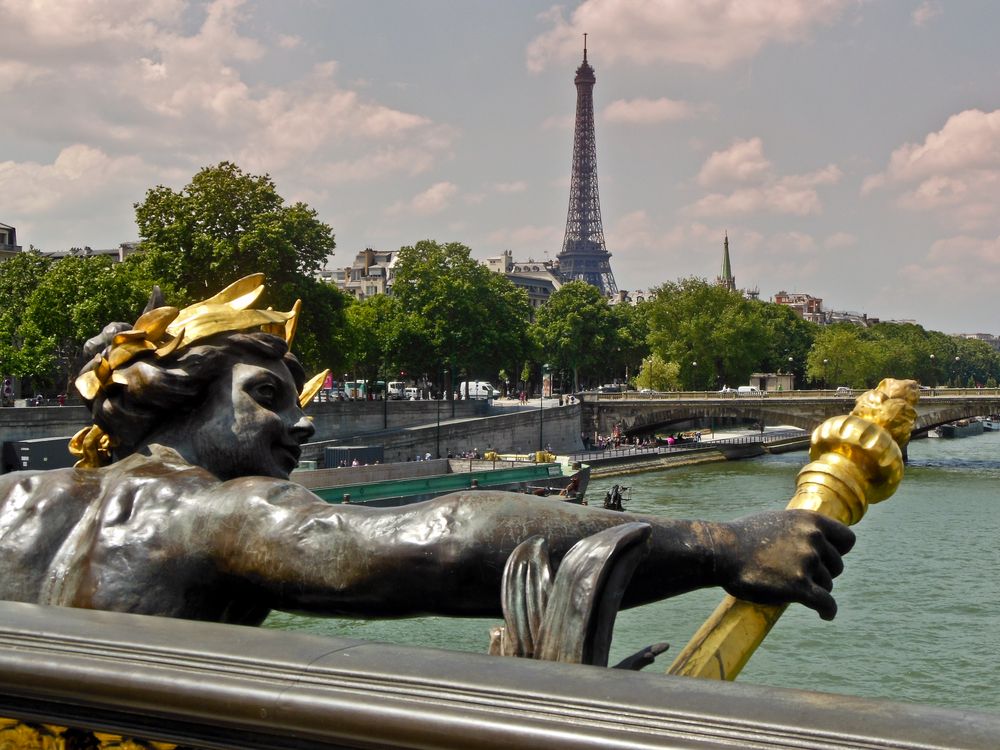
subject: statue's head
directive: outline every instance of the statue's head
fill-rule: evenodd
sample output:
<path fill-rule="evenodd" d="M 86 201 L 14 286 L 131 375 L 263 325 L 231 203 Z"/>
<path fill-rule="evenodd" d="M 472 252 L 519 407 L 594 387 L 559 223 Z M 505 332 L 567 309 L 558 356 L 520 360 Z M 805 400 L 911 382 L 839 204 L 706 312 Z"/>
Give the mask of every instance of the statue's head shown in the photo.
<path fill-rule="evenodd" d="M 134 325 L 112 324 L 87 344 L 86 352 L 93 355 L 76 380 L 77 387 L 92 412 L 94 425 L 75 435 L 70 450 L 81 458 L 78 467 L 96 467 L 130 454 L 152 441 L 163 443 L 224 479 L 250 474 L 286 477 L 298 461 L 299 447 L 315 431 L 301 410 L 320 386 L 324 372 L 306 384 L 302 367 L 289 350 L 299 310 L 298 302 L 290 312 L 248 309 L 263 289 L 263 276 L 258 274 L 236 282 L 218 295 L 182 310 L 160 305 L 144 313 Z"/>

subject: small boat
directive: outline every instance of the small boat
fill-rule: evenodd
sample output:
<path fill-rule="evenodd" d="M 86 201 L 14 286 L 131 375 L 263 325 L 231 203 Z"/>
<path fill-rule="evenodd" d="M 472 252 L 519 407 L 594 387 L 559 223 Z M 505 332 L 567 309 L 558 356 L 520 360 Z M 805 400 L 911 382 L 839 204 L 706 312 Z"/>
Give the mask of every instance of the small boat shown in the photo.
<path fill-rule="evenodd" d="M 983 418 L 982 423 L 984 431 L 1000 431 L 1000 417 L 994 416 Z"/>
<path fill-rule="evenodd" d="M 394 507 L 430 499 L 452 492 L 468 490 L 500 490 L 540 496 L 551 496 L 574 503 L 582 503 L 589 482 L 590 466 L 565 459 L 542 463 L 476 459 L 434 459 L 425 461 L 403 462 L 327 469 L 295 470 L 290 479 L 303 485 L 328 502 L 360 504 L 378 507 Z"/>
<path fill-rule="evenodd" d="M 964 419 L 950 423 L 941 425 L 935 430 L 940 438 L 959 438 L 983 434 L 985 427 L 982 421 L 975 419 Z"/>

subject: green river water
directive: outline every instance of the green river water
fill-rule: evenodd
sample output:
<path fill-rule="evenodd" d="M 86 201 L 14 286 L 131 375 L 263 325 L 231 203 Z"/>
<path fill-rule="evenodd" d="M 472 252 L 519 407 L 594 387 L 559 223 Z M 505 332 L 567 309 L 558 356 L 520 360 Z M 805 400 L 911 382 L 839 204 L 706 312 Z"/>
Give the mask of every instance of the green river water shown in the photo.
<path fill-rule="evenodd" d="M 1000 432 L 954 440 L 931 438 L 912 442 L 905 479 L 894 497 L 872 508 L 856 529 L 859 539 L 833 589 L 841 610 L 834 622 L 825 622 L 803 606 L 791 606 L 738 678 L 743 682 L 897 700 L 959 708 L 1000 711 Z M 617 479 L 594 479 L 587 494 L 590 502 L 597 505 L 612 482 L 627 484 L 632 490 L 626 509 L 677 518 L 732 519 L 754 511 L 784 507 L 793 490 L 796 472 L 808 460 L 803 452 L 645 473 Z M 430 618 L 384 621 L 318 619 L 275 613 L 265 625 L 337 636 L 485 653 L 491 620 Z M 668 641 L 672 648 L 646 671 L 662 671 L 721 599 L 720 590 L 705 590 L 619 614 L 615 630 L 612 663 L 653 642 Z"/>

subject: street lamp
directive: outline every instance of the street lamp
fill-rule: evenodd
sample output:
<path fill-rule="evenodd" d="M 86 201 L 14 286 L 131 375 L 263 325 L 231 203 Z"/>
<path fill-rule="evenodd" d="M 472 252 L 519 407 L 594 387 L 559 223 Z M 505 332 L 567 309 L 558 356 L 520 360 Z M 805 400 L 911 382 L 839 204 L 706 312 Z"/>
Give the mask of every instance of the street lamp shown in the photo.
<path fill-rule="evenodd" d="M 935 355 L 933 353 L 929 356 L 931 367 L 931 372 L 932 378 L 931 387 L 936 387 L 936 382 L 937 378 L 935 369 L 936 359 Z"/>
<path fill-rule="evenodd" d="M 955 364 L 955 368 L 954 372 L 953 381 L 955 387 L 961 387 L 961 383 L 959 381 L 959 367 L 960 357 L 956 355 L 954 359 Z"/>
<path fill-rule="evenodd" d="M 825 357 L 822 361 L 823 365 L 823 386 L 825 390 L 829 387 L 828 382 L 828 375 L 827 373 L 829 360 Z"/>
<path fill-rule="evenodd" d="M 444 385 L 445 371 L 441 370 L 440 377 L 441 389 L 436 400 L 436 415 L 437 419 L 436 434 L 436 456 L 439 460 L 441 457 L 440 444 L 440 421 L 441 401 L 444 397 Z"/>
<path fill-rule="evenodd" d="M 549 371 L 550 365 L 546 363 L 541 366 L 541 380 L 540 397 L 539 420 L 539 440 L 538 451 L 540 452 L 544 450 L 543 434 L 543 418 L 544 396 L 545 398 L 544 390 L 545 376 Z"/>
<path fill-rule="evenodd" d="M 697 384 L 697 369 L 698 363 L 695 359 L 692 363 L 693 374 L 692 376 L 695 387 Z"/>

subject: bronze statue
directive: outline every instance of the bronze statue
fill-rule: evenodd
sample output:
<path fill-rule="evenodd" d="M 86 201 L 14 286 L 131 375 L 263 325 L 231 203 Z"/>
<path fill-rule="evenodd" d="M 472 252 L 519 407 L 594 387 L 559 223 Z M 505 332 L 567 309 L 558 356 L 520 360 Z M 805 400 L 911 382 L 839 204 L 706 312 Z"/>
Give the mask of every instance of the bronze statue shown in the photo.
<path fill-rule="evenodd" d="M 386 617 L 426 614 L 499 616 L 502 571 L 512 551 L 531 536 L 544 536 L 555 568 L 577 540 L 637 519 L 651 526 L 642 558 L 624 593 L 623 606 L 633 606 L 706 586 L 721 586 L 734 596 L 762 603 L 801 602 L 829 620 L 837 610 L 830 588 L 855 537 L 845 525 L 805 510 L 763 513 L 727 523 L 677 521 L 543 501 L 525 495 L 488 491 L 457 493 L 407 507 L 383 508 L 328 504 L 287 478 L 314 429 L 303 411 L 323 374 L 306 385 L 303 370 L 288 350 L 298 313 L 249 309 L 263 287 L 260 275 L 239 281 L 211 299 L 183 310 L 157 304 L 133 325 L 111 325 L 92 345 L 94 357 L 76 381 L 96 424 L 73 439 L 73 449 L 82 457 L 76 468 L 0 475 L 0 599 L 259 625 L 272 609 L 331 615 Z"/>

